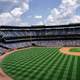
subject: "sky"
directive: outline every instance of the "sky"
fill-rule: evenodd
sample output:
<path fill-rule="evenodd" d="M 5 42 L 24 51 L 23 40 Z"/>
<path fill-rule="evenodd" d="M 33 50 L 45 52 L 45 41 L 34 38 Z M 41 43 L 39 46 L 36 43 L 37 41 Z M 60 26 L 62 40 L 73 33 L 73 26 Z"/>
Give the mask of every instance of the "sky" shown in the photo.
<path fill-rule="evenodd" d="M 7 25 L 20 26 L 24 26 L 39 25 L 59 25 L 64 24 L 75 23 L 79 23 L 80 21 L 80 0 L 0 0 L 0 25 Z"/>

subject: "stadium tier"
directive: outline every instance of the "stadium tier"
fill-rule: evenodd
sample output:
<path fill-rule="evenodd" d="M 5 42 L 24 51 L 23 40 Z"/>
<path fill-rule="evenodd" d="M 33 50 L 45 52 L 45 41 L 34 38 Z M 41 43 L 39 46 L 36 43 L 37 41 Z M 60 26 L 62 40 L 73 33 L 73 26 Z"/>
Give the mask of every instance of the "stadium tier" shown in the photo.
<path fill-rule="evenodd" d="M 49 46 L 53 47 L 51 46 L 55 47 L 70 46 L 80 46 L 80 24 L 71 24 L 69 25 L 65 25 L 49 26 L 38 26 L 26 27 L 10 26 L 1 26 L 0 29 L 0 45 L 3 46 L 5 47 L 3 48 L 7 48 L 11 49 L 16 48 L 29 47 L 34 45 L 37 46 Z"/>

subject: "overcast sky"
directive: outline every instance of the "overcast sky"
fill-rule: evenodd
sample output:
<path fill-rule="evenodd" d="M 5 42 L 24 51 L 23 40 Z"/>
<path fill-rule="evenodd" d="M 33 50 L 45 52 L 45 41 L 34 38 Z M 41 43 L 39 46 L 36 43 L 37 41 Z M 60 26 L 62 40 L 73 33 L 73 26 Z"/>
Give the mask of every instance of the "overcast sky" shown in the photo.
<path fill-rule="evenodd" d="M 75 23 L 79 23 L 80 21 L 80 0 L 0 0 L 0 25 L 15 25 L 13 26 L 18 25 L 20 26 L 25 25 L 23 26 L 32 25 L 53 25 L 64 24 Z"/>

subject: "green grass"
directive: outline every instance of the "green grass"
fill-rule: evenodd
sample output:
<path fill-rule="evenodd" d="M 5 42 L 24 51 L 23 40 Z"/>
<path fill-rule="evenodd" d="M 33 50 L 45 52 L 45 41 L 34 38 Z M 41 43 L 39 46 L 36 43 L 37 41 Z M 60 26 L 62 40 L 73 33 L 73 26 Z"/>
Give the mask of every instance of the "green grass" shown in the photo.
<path fill-rule="evenodd" d="M 5 72 L 6 73 L 14 80 L 80 80 L 80 57 L 77 56 L 65 55 L 61 53 L 60 53 L 58 48 L 30 48 L 32 49 L 27 49 L 15 52 L 4 58 L 4 59 L 1 64 L 1 67 Z"/>
<path fill-rule="evenodd" d="M 73 48 L 68 51 L 72 52 L 80 52 L 80 48 Z"/>

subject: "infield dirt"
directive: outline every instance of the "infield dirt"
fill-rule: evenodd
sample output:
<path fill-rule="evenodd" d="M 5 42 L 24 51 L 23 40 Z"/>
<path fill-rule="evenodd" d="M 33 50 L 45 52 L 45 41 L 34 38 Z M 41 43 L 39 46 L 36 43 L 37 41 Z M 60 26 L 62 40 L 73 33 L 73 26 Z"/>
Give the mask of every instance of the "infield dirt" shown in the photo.
<path fill-rule="evenodd" d="M 60 47 L 60 52 L 66 55 L 69 55 L 80 56 L 80 52 L 70 52 L 70 49 L 74 48 L 72 47 L 62 47 L 61 49 Z M 75 48 L 77 48 L 76 46 Z M 78 46 L 78 48 L 79 48 L 79 47 Z"/>

